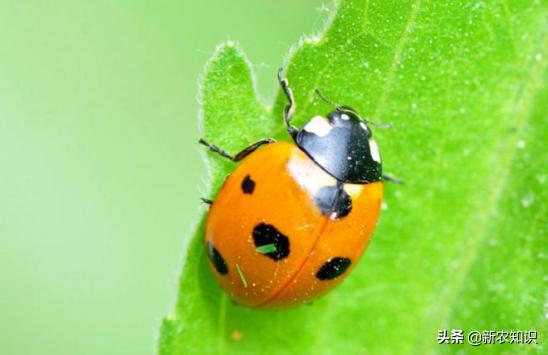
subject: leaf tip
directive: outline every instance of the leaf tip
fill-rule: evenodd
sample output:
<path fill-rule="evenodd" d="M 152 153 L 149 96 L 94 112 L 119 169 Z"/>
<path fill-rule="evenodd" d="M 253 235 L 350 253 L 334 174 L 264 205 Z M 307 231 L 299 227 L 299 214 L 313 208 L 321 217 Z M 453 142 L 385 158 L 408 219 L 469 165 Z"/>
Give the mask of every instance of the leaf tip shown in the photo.
<path fill-rule="evenodd" d="M 218 45 L 213 56 L 213 58 L 217 58 L 223 56 L 231 54 L 235 54 L 239 56 L 243 56 L 243 55 L 238 42 L 233 40 L 226 40 Z"/>
<path fill-rule="evenodd" d="M 206 65 L 205 70 L 204 79 L 207 79 L 207 72 L 214 72 L 218 71 L 226 76 L 226 72 L 229 70 L 240 69 L 251 66 L 244 53 L 241 49 L 239 44 L 237 41 L 227 40 L 218 45 L 209 61 Z"/>

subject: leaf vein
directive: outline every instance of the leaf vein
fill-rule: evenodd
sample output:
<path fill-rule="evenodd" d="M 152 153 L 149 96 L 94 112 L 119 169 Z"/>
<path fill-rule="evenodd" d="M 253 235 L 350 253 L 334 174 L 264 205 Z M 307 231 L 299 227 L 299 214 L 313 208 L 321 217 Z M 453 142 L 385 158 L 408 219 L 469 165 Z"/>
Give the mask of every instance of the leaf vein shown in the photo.
<path fill-rule="evenodd" d="M 395 76 L 397 72 L 397 67 L 400 63 L 404 47 L 415 25 L 421 5 L 421 0 L 416 0 L 411 6 L 411 10 L 404 29 L 395 49 L 393 59 L 389 68 L 387 79 L 383 87 L 378 103 L 377 107 L 373 116 L 373 121 L 377 121 L 382 114 L 387 100 L 395 80 Z"/>

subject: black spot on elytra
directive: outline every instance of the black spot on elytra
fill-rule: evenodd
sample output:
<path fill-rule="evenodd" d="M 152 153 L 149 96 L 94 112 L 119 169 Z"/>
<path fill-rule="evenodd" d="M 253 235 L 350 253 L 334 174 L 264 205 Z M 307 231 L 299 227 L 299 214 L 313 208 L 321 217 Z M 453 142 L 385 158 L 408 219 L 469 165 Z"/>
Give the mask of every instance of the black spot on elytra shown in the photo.
<path fill-rule="evenodd" d="M 347 270 L 351 263 L 351 259 L 342 257 L 335 257 L 330 259 L 322 265 L 316 274 L 316 277 L 320 280 L 331 280 L 336 278 L 341 275 Z"/>
<path fill-rule="evenodd" d="M 315 202 L 323 215 L 332 215 L 336 219 L 344 217 L 348 215 L 352 208 L 352 201 L 349 195 L 343 189 L 342 184 L 337 186 L 325 186 L 319 189 L 317 193 L 314 196 Z"/>
<path fill-rule="evenodd" d="M 246 175 L 241 184 L 242 191 L 246 194 L 252 194 L 254 190 L 255 186 L 255 181 L 252 180 L 250 176 L 251 175 Z"/>
<path fill-rule="evenodd" d="M 276 229 L 273 225 L 261 223 L 254 228 L 253 233 L 253 237 L 256 248 L 264 245 L 273 244 L 277 250 L 267 253 L 263 254 L 277 261 L 285 258 L 290 254 L 289 245 L 289 241 L 288 237 L 284 235 Z"/>
<path fill-rule="evenodd" d="M 208 257 L 211 262 L 219 274 L 224 275 L 228 274 L 228 267 L 224 259 L 217 249 L 216 249 L 210 241 L 208 241 L 207 244 L 207 249 Z"/>

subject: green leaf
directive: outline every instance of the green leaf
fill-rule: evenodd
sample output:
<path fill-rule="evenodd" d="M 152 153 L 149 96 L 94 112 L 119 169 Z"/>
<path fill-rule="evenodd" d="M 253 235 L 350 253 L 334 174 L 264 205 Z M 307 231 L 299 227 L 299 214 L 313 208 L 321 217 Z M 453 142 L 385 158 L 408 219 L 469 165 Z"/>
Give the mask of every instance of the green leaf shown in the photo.
<path fill-rule="evenodd" d="M 480 353 L 519 352 L 545 352 L 545 277 L 547 268 L 546 153 L 546 121 L 548 96 L 545 84 L 548 47 L 546 36 L 547 5 L 539 1 L 375 1 L 341 0 L 323 34 L 304 39 L 294 47 L 286 68 L 297 101 L 296 124 L 300 125 L 314 115 L 327 113 L 331 108 L 316 97 L 313 90 L 319 87 L 329 99 L 352 107 L 373 122 L 393 123 L 393 130 L 374 130 L 382 148 L 385 170 L 405 179 L 405 186 L 386 185 L 385 206 L 372 242 L 359 265 L 340 287 L 312 305 L 286 311 L 266 312 L 235 306 L 218 287 L 207 266 L 203 245 L 203 219 L 188 244 L 176 307 L 161 327 L 160 354 L 258 353 L 265 354 L 449 353 L 477 349 Z M 204 138 L 234 154 L 251 142 L 266 137 L 288 140 L 281 120 L 285 100 L 280 92 L 271 111 L 258 101 L 249 64 L 237 46 L 230 42 L 220 47 L 207 67 L 202 85 Z M 539 345 L 437 345 L 437 329 L 490 330 L 538 330 Z M 206 159 L 210 172 L 212 197 L 235 165 L 209 153 Z"/>

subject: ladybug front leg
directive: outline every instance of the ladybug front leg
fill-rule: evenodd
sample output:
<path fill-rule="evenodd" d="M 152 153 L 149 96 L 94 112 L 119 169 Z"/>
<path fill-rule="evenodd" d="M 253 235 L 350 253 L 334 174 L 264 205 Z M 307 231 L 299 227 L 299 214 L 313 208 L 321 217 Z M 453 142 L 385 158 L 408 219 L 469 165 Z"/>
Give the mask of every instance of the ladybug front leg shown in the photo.
<path fill-rule="evenodd" d="M 284 112 L 284 120 L 287 130 L 291 137 L 295 139 L 298 132 L 298 129 L 290 124 L 293 115 L 295 110 L 295 102 L 292 90 L 289 86 L 288 80 L 282 76 L 283 68 L 279 68 L 278 73 L 278 80 L 283 91 L 289 102 L 289 104 L 285 107 Z"/>
<path fill-rule="evenodd" d="M 212 151 L 232 161 L 237 162 L 241 160 L 253 152 L 261 146 L 265 144 L 275 143 L 275 140 L 271 138 L 267 138 L 258 141 L 252 144 L 245 148 L 234 156 L 231 155 L 225 151 L 216 146 L 209 143 L 202 139 L 199 140 L 199 143 L 207 147 Z"/>

